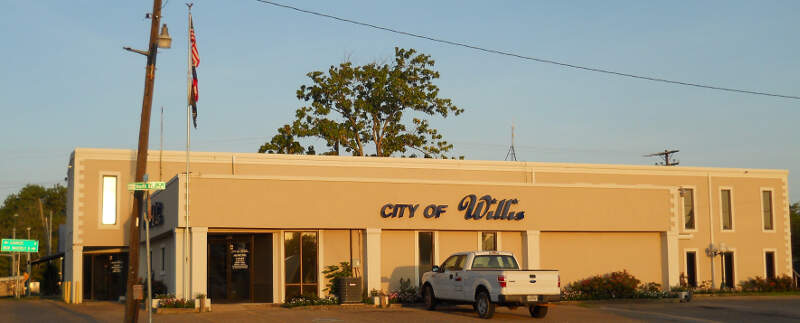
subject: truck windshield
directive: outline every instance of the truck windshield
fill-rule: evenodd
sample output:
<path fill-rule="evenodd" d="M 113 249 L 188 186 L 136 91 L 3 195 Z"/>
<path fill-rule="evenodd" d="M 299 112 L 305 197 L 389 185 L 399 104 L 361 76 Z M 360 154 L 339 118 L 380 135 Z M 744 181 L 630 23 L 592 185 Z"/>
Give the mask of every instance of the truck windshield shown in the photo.
<path fill-rule="evenodd" d="M 518 265 L 513 256 L 507 255 L 481 255 L 475 257 L 472 264 L 471 269 L 502 269 L 515 270 L 519 269 Z"/>

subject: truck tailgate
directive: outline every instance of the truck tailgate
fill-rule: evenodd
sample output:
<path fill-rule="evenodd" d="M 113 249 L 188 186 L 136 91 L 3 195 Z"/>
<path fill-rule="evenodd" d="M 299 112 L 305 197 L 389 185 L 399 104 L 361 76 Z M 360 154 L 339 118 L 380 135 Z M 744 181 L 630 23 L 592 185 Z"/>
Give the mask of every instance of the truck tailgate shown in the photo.
<path fill-rule="evenodd" d="M 559 271 L 555 270 L 520 270 L 518 271 L 503 271 L 502 273 L 507 283 L 505 288 L 501 288 L 501 293 L 505 295 L 560 295 Z"/>

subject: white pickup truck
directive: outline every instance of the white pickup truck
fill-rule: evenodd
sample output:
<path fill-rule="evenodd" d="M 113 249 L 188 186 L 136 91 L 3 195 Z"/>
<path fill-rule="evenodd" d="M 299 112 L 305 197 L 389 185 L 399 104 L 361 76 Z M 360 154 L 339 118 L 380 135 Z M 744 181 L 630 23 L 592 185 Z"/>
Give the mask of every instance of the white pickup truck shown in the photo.
<path fill-rule="evenodd" d="M 549 302 L 560 302 L 560 276 L 558 270 L 520 270 L 518 262 L 512 253 L 493 251 L 477 251 L 456 253 L 447 258 L 441 266 L 434 266 L 432 271 L 423 274 L 421 284 L 422 296 L 428 309 L 433 311 L 439 302 L 471 304 L 481 318 L 489 318 L 493 316 L 496 305 L 507 306 L 512 309 L 521 306 L 528 306 L 531 317 L 542 318 L 547 314 Z"/>

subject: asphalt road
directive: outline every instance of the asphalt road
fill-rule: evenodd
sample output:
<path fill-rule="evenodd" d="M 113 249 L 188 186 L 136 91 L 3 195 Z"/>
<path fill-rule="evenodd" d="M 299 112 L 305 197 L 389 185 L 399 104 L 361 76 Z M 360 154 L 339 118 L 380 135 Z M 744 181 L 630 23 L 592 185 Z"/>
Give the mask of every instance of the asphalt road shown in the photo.
<path fill-rule="evenodd" d="M 793 296 L 775 297 L 732 297 L 698 298 L 689 303 L 639 302 L 594 302 L 578 304 L 560 304 L 551 307 L 547 317 L 536 322 L 739 322 L 743 321 L 762 322 L 800 322 L 800 297 Z M 435 311 L 427 311 L 419 307 L 381 309 L 359 306 L 316 307 L 287 309 L 259 304 L 238 304 L 226 305 L 214 304 L 212 313 L 168 314 L 155 314 L 153 322 L 185 322 L 190 323 L 213 322 L 381 322 L 444 322 L 485 321 L 478 319 L 470 306 L 455 306 L 443 307 Z M 122 322 L 123 305 L 110 302 L 89 302 L 78 305 L 67 305 L 59 301 L 49 300 L 28 300 L 18 301 L 3 298 L 0 302 L 0 322 Z M 525 308 L 513 310 L 499 307 L 493 321 L 513 321 L 532 320 Z M 146 322 L 146 316 L 143 310 L 140 314 L 140 322 Z"/>
<path fill-rule="evenodd" d="M 650 322 L 794 322 L 800 321 L 800 296 L 738 296 L 736 297 L 699 297 L 688 303 L 654 303 L 632 304 L 618 304 L 610 303 L 590 305 L 590 308 L 626 317 L 632 319 Z"/>

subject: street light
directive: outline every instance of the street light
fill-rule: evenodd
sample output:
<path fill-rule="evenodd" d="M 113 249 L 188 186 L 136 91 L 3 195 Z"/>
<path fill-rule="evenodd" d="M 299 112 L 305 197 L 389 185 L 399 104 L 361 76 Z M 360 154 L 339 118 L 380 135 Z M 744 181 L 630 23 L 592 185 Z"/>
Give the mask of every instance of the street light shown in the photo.
<path fill-rule="evenodd" d="M 158 47 L 166 49 L 171 48 L 171 42 L 172 40 L 168 32 L 167 24 L 163 24 L 160 33 L 158 41 Z"/>
<path fill-rule="evenodd" d="M 172 40 L 168 32 L 167 24 L 163 24 L 159 35 L 156 43 L 158 48 L 162 48 L 167 49 L 171 48 L 171 42 Z M 150 55 L 149 51 L 145 51 L 131 48 L 131 47 L 126 46 L 122 49 L 140 54 L 146 56 Z"/>
<path fill-rule="evenodd" d="M 714 258 L 719 255 L 721 259 L 721 270 L 723 281 L 722 283 L 724 284 L 725 279 L 724 258 L 722 257 L 727 250 L 728 250 L 727 246 L 724 242 L 720 242 L 716 247 L 712 242 L 706 250 L 706 254 L 711 257 L 712 271 L 712 279 L 714 274 L 713 269 Z M 713 284 L 712 287 L 713 289 Z"/>

